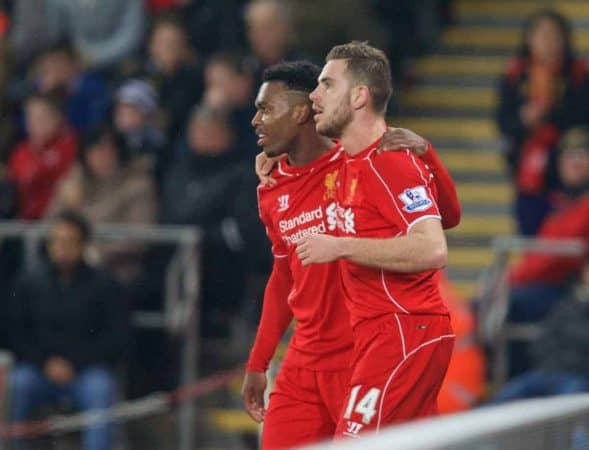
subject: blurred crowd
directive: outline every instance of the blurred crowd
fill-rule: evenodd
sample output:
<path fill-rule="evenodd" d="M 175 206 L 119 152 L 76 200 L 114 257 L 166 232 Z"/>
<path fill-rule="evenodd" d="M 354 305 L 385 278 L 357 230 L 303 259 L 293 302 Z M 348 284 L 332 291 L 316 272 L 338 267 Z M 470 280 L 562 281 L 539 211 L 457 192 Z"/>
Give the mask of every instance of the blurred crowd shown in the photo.
<path fill-rule="evenodd" d="M 0 346 L 15 353 L 13 419 L 25 419 L 43 401 L 67 397 L 80 409 L 110 406 L 120 395 L 135 396 L 177 384 L 168 372 L 175 355 L 165 338 L 155 333 L 130 329 L 130 311 L 161 308 L 164 285 L 163 272 L 171 253 L 169 248 L 152 248 L 132 242 L 91 242 L 92 229 L 97 223 L 188 225 L 204 230 L 201 338 L 212 339 L 230 337 L 236 318 L 254 321 L 270 261 L 267 240 L 258 218 L 253 156 L 258 152 L 251 124 L 255 96 L 264 68 L 283 60 L 305 58 L 321 64 L 330 46 L 354 39 L 367 40 L 390 55 L 397 86 L 407 77 L 407 59 L 426 51 L 450 17 L 449 0 L 321 0 L 0 0 L 0 218 L 49 222 L 52 228 L 39 265 L 31 270 L 24 268 L 22 243 L 9 239 L 0 240 L 0 291 L 5 307 L 0 310 Z M 570 24 L 556 12 L 542 11 L 530 17 L 524 29 L 521 46 L 511 60 L 500 82 L 496 119 L 503 138 L 507 165 L 516 192 L 514 211 L 520 234 L 545 238 L 589 238 L 589 67 L 574 51 Z M 510 350 L 511 383 L 495 397 L 499 401 L 533 395 L 589 390 L 589 368 L 586 361 L 589 324 L 589 259 L 529 253 L 510 269 L 510 323 L 543 323 L 543 336 L 533 345 L 516 344 Z M 444 411 L 471 407 L 483 394 L 484 363 L 478 350 L 448 374 L 464 392 L 464 379 L 476 380 L 471 400 L 456 403 L 461 394 L 447 394 Z M 110 449 L 114 431 L 106 424 L 84 433 L 86 450 Z M 474 329 L 472 317 L 456 302 L 454 317 L 466 343 L 456 351 L 468 354 Z M 115 378 L 125 372 L 135 381 L 121 388 Z M 477 373 L 464 378 L 467 368 Z"/>
<path fill-rule="evenodd" d="M 511 60 L 501 80 L 496 120 L 504 139 L 506 160 L 515 192 L 514 213 L 520 235 L 545 239 L 578 239 L 589 244 L 589 67 L 573 47 L 572 29 L 567 19 L 555 11 L 543 10 L 531 16 L 524 27 L 521 47 Z M 512 324 L 540 326 L 540 334 L 533 339 L 512 341 L 509 347 L 510 382 L 495 397 L 495 401 L 578 392 L 589 390 L 589 367 L 586 359 L 589 324 L 589 253 L 578 256 L 528 252 L 511 269 L 509 274 L 510 292 L 508 322 Z"/>
<path fill-rule="evenodd" d="M 234 318 L 255 317 L 265 276 L 270 264 L 266 237 L 258 219 L 253 156 L 258 152 L 251 124 L 255 96 L 263 69 L 282 60 L 302 57 L 321 63 L 330 46 L 354 39 L 367 40 L 390 53 L 398 81 L 404 76 L 406 58 L 424 51 L 449 17 L 447 0 L 403 1 L 205 0 L 0 0 L 0 219 L 46 221 L 52 225 L 39 266 L 24 268 L 22 243 L 9 239 L 0 240 L 0 291 L 6 307 L 1 310 L 1 347 L 12 351 L 18 360 L 11 380 L 14 397 L 12 416 L 15 420 L 27 419 L 39 403 L 66 397 L 81 409 L 109 406 L 119 394 L 134 396 L 177 383 L 164 374 L 175 354 L 162 337 L 130 329 L 129 311 L 161 307 L 165 268 L 171 249 L 155 249 L 132 242 L 92 242 L 91 231 L 95 223 L 196 225 L 203 230 L 201 338 L 229 337 Z M 107 449 L 112 444 L 112 429 L 104 426 L 88 430 L 84 436 L 86 450 Z M 134 383 L 117 388 L 114 374 L 120 374 L 122 362 Z M 411 34 L 411 45 L 397 37 Z"/>

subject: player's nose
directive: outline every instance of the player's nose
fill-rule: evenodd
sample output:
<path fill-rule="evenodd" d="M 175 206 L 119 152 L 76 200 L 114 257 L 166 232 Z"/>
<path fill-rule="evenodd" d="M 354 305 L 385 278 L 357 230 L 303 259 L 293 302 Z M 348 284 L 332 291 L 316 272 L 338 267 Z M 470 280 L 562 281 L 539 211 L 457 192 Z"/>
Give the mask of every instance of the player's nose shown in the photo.
<path fill-rule="evenodd" d="M 317 90 L 318 92 L 318 87 L 316 87 L 309 95 L 309 99 L 314 103 L 316 103 L 318 99 Z"/>
<path fill-rule="evenodd" d="M 254 115 L 251 121 L 251 123 L 252 127 L 256 128 L 257 126 L 261 124 L 261 114 L 258 110 Z"/>

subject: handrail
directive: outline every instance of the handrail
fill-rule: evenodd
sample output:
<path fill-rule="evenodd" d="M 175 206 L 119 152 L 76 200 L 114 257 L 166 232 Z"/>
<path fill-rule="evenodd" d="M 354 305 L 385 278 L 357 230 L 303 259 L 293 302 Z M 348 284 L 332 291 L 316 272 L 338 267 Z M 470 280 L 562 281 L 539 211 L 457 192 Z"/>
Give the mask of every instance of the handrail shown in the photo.
<path fill-rule="evenodd" d="M 549 254 L 559 256 L 581 256 L 587 251 L 587 243 L 581 239 L 551 239 L 516 236 L 502 236 L 495 238 L 492 242 L 493 261 L 488 269 L 484 271 L 481 277 L 481 293 L 478 298 L 479 304 L 478 326 L 480 339 L 492 349 L 492 381 L 498 386 L 505 381 L 507 373 L 507 341 L 517 335 L 522 336 L 521 330 L 512 330 L 506 322 L 509 306 L 509 297 L 508 270 L 511 255 L 515 252 L 520 252 Z M 527 336 L 533 337 L 535 333 L 525 330 Z"/>
<path fill-rule="evenodd" d="M 100 223 L 93 226 L 93 238 L 113 240 L 130 239 L 135 239 L 143 241 L 147 243 L 171 243 L 194 244 L 198 242 L 201 238 L 202 232 L 197 226 L 162 225 L 140 224 L 134 225 L 107 223 Z M 46 235 L 50 227 L 50 223 L 42 222 L 14 221 L 0 221 L 0 237 L 18 237 L 29 234 Z"/>
<path fill-rule="evenodd" d="M 203 233 L 198 227 L 192 226 L 160 225 L 129 225 L 106 223 L 100 223 L 93 227 L 92 240 L 127 241 L 137 241 L 148 244 L 177 244 L 179 248 L 175 252 L 167 268 L 165 279 L 165 297 L 163 314 L 150 311 L 135 311 L 131 322 L 136 326 L 149 328 L 162 327 L 173 333 L 184 335 L 180 372 L 181 382 L 187 385 L 193 382 L 197 376 L 196 368 L 199 349 L 199 334 L 198 327 L 200 320 L 199 300 L 201 277 L 199 254 Z M 51 225 L 46 222 L 0 221 L 0 240 L 4 238 L 20 238 L 24 240 L 25 254 L 25 266 L 32 267 L 38 262 L 39 257 L 38 248 L 41 241 L 48 233 Z M 180 450 L 188 450 L 193 449 L 195 408 L 192 404 L 186 403 L 180 408 L 178 421 Z"/>

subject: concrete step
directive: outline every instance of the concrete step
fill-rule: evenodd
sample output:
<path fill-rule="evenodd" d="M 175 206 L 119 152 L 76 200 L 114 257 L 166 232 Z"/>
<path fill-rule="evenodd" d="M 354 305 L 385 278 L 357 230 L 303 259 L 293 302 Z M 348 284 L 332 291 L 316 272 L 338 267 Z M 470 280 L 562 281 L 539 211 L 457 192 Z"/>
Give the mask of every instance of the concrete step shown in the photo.
<path fill-rule="evenodd" d="M 491 88 L 444 87 L 417 87 L 407 90 L 401 94 L 400 101 L 404 107 L 417 109 L 420 108 L 436 108 L 441 110 L 450 109 L 471 109 L 483 111 L 488 113 L 495 108 L 497 101 L 497 95 L 495 90 Z"/>
<path fill-rule="evenodd" d="M 477 205 L 510 205 L 513 201 L 513 187 L 508 183 L 492 183 L 470 182 L 468 183 L 457 183 L 457 187 L 458 195 L 462 205 L 466 205 L 470 204 Z"/>
<path fill-rule="evenodd" d="M 515 231 L 515 225 L 511 214 L 475 214 L 463 213 L 460 224 L 455 228 L 447 231 L 448 235 L 467 237 L 473 236 L 474 237 L 480 236 L 490 238 L 501 235 L 512 235 Z"/>
<path fill-rule="evenodd" d="M 505 166 L 502 154 L 498 152 L 492 152 L 473 149 L 460 149 L 438 148 L 437 151 L 445 166 L 453 173 L 466 172 L 477 174 L 485 173 L 498 174 L 505 174 Z"/>
<path fill-rule="evenodd" d="M 493 259 L 493 255 L 491 249 L 488 247 L 453 247 L 449 249 L 448 256 L 448 265 L 450 268 L 461 269 L 465 269 L 471 271 L 479 271 L 489 267 Z"/>
<path fill-rule="evenodd" d="M 503 57 L 493 57 L 489 58 L 473 56 L 460 56 L 432 55 L 419 60 L 413 67 L 414 71 L 418 76 L 425 77 L 478 77 L 483 76 L 487 77 L 491 76 L 496 77 L 504 71 L 506 66 L 507 58 Z"/>
<path fill-rule="evenodd" d="M 521 40 L 522 31 L 520 27 L 465 26 L 451 26 L 442 34 L 441 45 L 447 48 L 493 50 L 508 51 L 515 52 Z M 575 46 L 580 51 L 585 52 L 589 51 L 589 30 L 577 30 L 573 33 Z"/>
<path fill-rule="evenodd" d="M 479 288 L 479 284 L 478 284 L 477 280 L 451 280 L 452 284 L 458 293 L 466 300 L 470 299 L 476 295 Z"/>
<path fill-rule="evenodd" d="M 555 1 L 537 0 L 518 0 L 514 1 L 504 0 L 455 0 L 454 5 L 455 14 L 459 18 L 492 17 L 493 18 L 511 18 L 516 17 L 524 19 L 531 14 L 541 8 L 546 7 L 554 8 L 569 18 L 582 19 L 586 20 L 589 19 L 589 3 L 582 1 L 565 1 L 559 0 Z"/>
<path fill-rule="evenodd" d="M 231 408 L 218 408 L 214 409 L 208 409 L 202 412 L 207 416 L 207 421 L 215 430 L 230 433 L 248 433 L 257 434 L 260 429 L 259 425 L 253 421 L 243 409 Z"/>
<path fill-rule="evenodd" d="M 448 118 L 414 117 L 401 117 L 395 120 L 396 126 L 408 128 L 426 137 L 436 143 L 436 139 L 445 140 L 467 140 L 472 142 L 483 141 L 491 141 L 498 138 L 496 127 L 493 121 L 488 119 Z"/>

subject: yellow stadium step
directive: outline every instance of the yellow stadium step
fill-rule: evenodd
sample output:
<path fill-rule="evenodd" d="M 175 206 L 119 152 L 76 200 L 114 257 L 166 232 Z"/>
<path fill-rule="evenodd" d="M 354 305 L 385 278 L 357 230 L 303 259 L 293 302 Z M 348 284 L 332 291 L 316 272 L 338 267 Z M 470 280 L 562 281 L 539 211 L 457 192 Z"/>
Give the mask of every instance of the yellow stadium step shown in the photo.
<path fill-rule="evenodd" d="M 505 205 L 512 203 L 513 197 L 513 188 L 507 183 L 489 183 L 475 182 L 471 183 L 464 182 L 457 184 L 458 195 L 461 203 L 468 203 L 480 205 L 492 205 L 496 204 Z"/>
<path fill-rule="evenodd" d="M 259 425 L 252 420 L 244 410 L 240 409 L 207 409 L 206 411 L 208 423 L 217 430 L 229 433 L 250 433 L 255 434 L 259 432 Z"/>
<path fill-rule="evenodd" d="M 419 87 L 408 90 L 401 96 L 401 102 L 405 107 L 414 108 L 429 108 L 452 109 L 468 108 L 473 109 L 485 109 L 489 110 L 495 107 L 497 100 L 496 90 L 489 88 L 440 87 Z"/>
<path fill-rule="evenodd" d="M 441 40 L 444 45 L 451 47 L 455 47 L 477 49 L 495 49 L 515 52 L 521 40 L 521 27 L 497 27 L 475 26 L 471 27 L 456 26 L 448 28 L 443 34 Z M 589 51 L 589 30 L 576 30 L 574 34 L 575 47 L 582 51 Z"/>
<path fill-rule="evenodd" d="M 493 255 L 491 249 L 487 247 L 450 247 L 448 254 L 448 267 L 472 270 L 482 270 L 490 266 L 493 259 Z"/>
<path fill-rule="evenodd" d="M 542 7 L 550 7 L 559 11 L 570 18 L 589 18 L 589 3 L 577 1 L 544 1 L 540 0 L 532 1 L 519 0 L 513 1 L 500 0 L 496 1 L 490 0 L 483 1 L 477 0 L 456 0 L 453 5 L 455 13 L 459 18 L 482 17 L 511 18 L 525 18 Z"/>
<path fill-rule="evenodd" d="M 479 283 L 475 280 L 451 280 L 453 286 L 463 298 L 468 300 L 478 293 Z"/>
<path fill-rule="evenodd" d="M 449 170 L 454 172 L 469 171 L 480 173 L 488 173 L 501 174 L 505 173 L 505 166 L 503 156 L 498 152 L 483 152 L 475 150 L 462 150 L 438 149 L 438 152 L 444 164 Z"/>
<path fill-rule="evenodd" d="M 415 74 L 422 77 L 451 76 L 498 76 L 505 70 L 507 59 L 503 57 L 458 56 L 433 55 L 424 58 L 417 62 L 414 67 Z"/>
<path fill-rule="evenodd" d="M 481 215 L 463 214 L 459 225 L 452 230 L 448 230 L 448 234 L 452 236 L 470 237 L 475 236 L 479 236 L 492 237 L 502 235 L 512 235 L 515 231 L 515 227 L 513 219 L 509 214 L 489 214 Z"/>
<path fill-rule="evenodd" d="M 488 119 L 472 119 L 450 118 L 399 118 L 393 125 L 408 128 L 423 136 L 433 140 L 440 139 L 456 139 L 481 140 L 492 140 L 498 137 L 496 126 L 492 120 Z"/>

